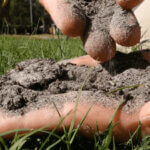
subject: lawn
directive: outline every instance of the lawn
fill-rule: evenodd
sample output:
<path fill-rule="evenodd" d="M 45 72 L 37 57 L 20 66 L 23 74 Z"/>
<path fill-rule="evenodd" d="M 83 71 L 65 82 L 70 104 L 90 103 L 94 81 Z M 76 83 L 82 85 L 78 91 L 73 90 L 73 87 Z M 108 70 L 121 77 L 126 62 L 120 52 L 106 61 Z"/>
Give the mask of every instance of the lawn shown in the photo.
<path fill-rule="evenodd" d="M 6 72 L 9 69 L 14 67 L 16 63 L 21 61 L 24 60 L 36 58 L 51 58 L 56 61 L 76 57 L 85 54 L 85 52 L 83 50 L 82 43 L 80 39 L 71 39 L 66 37 L 58 36 L 57 39 L 53 39 L 51 36 L 49 39 L 39 39 L 36 37 L 37 38 L 19 36 L 15 37 L 9 36 L 2 36 L 1 34 L 0 39 L 0 74 L 2 74 Z"/>
<path fill-rule="evenodd" d="M 78 129 L 70 129 L 68 132 L 64 129 L 63 133 L 55 133 L 55 129 L 50 132 L 45 131 L 42 129 L 36 130 L 38 131 L 33 131 L 27 134 L 19 136 L 16 131 L 16 135 L 13 140 L 6 140 L 2 138 L 2 134 L 0 134 L 0 149 L 6 149 L 17 150 L 22 149 L 26 150 L 39 149 L 69 150 L 101 150 L 114 149 L 112 150 L 120 149 L 124 150 L 126 149 L 131 150 L 129 149 L 138 150 L 150 150 L 150 137 L 145 137 L 140 141 L 138 137 L 133 143 L 132 139 L 133 137 L 132 134 L 128 142 L 125 143 L 117 144 L 112 136 L 112 131 L 113 125 L 111 122 L 107 131 L 103 134 L 99 134 L 92 139 L 89 139 L 78 135 L 77 133 Z M 6 73 L 9 69 L 14 67 L 16 63 L 17 63 L 23 60 L 37 58 L 51 58 L 57 61 L 61 60 L 75 57 L 80 56 L 86 54 L 83 50 L 82 43 L 80 39 L 71 39 L 63 36 L 59 36 L 55 39 L 51 37 L 47 39 L 43 39 L 31 37 L 17 36 L 17 37 L 2 35 L 0 37 L 0 75 Z M 36 132 L 44 132 L 44 136 L 35 135 Z M 139 128 L 136 133 L 140 132 L 140 125 Z"/>

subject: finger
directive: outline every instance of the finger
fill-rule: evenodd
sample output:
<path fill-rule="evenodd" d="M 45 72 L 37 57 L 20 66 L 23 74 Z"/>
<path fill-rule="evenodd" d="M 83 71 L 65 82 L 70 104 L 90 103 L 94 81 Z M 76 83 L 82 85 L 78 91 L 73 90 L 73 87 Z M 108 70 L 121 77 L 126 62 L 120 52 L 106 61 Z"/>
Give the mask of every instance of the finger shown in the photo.
<path fill-rule="evenodd" d="M 71 9 L 71 5 L 68 1 L 62 0 L 39 0 L 46 9 L 51 16 L 53 20 L 57 27 L 61 30 L 63 34 L 70 36 L 81 36 L 83 33 L 85 29 L 86 22 L 83 14 L 78 13 L 78 14 L 73 12 L 72 7 Z"/>
<path fill-rule="evenodd" d="M 101 133 L 105 132 L 111 119 L 115 109 L 110 106 L 105 106 L 95 103 L 94 104 L 90 103 L 79 103 L 76 114 L 75 126 L 77 126 L 83 118 L 86 113 L 87 113 L 89 108 L 92 106 L 92 107 L 87 116 L 80 129 L 80 133 L 89 137 L 93 136 L 92 132 L 93 133 L 97 133 L 98 131 L 98 129 Z M 119 123 L 113 128 L 113 135 L 115 136 L 115 140 L 119 142 L 127 141 L 130 137 L 131 134 L 134 133 L 138 126 L 139 120 L 139 113 L 137 112 L 131 113 L 129 114 L 122 111 L 122 108 L 119 108 L 116 113 L 113 119 L 113 124 Z M 70 126 L 73 115 L 74 114 L 70 114 L 66 119 L 67 123 L 65 123 L 66 126 L 68 122 L 68 126 Z M 73 111 L 75 104 L 68 104 L 63 108 L 67 108 L 69 106 L 71 110 L 71 106 Z M 100 115 L 103 114 L 105 115 Z"/>
<path fill-rule="evenodd" d="M 48 126 L 48 128 L 52 130 L 52 129 L 56 127 L 60 120 L 59 116 L 57 112 L 54 108 L 50 108 L 48 107 L 46 108 L 36 109 L 29 112 L 23 115 L 9 114 L 3 113 L 5 112 L 0 112 L 0 122 L 1 120 L 0 129 L 0 133 L 4 133 L 10 131 L 16 130 L 17 129 L 21 129 L 22 131 L 18 133 L 20 133 L 24 132 L 24 133 L 29 131 L 33 129 L 37 129 Z M 13 133 L 9 135 L 4 136 L 6 137 L 10 137 L 14 135 L 16 133 Z M 25 130 L 26 128 L 26 132 Z"/>
<path fill-rule="evenodd" d="M 114 57 L 116 50 L 116 45 L 114 41 L 110 36 L 108 33 L 104 32 L 101 32 L 95 31 L 90 33 L 89 33 L 82 38 L 84 44 L 84 48 L 87 53 L 93 58 L 98 61 L 103 62 L 110 60 L 113 56 Z"/>
<path fill-rule="evenodd" d="M 122 8 L 127 9 L 131 9 L 140 4 L 143 0 L 116 0 L 116 1 Z"/>
<path fill-rule="evenodd" d="M 77 57 L 79 58 L 70 59 L 69 62 L 73 64 L 76 64 L 78 66 L 82 66 L 83 65 L 91 67 L 97 66 L 100 62 L 95 60 L 91 57 L 88 55 L 84 55 L 86 56 Z"/>
<path fill-rule="evenodd" d="M 120 9 L 118 9 L 115 13 L 112 19 L 110 26 L 110 34 L 113 39 L 119 44 L 123 46 L 128 46 L 126 47 L 137 45 L 135 44 L 139 43 L 141 36 L 141 30 L 136 18 L 132 11 L 128 11 Z"/>
<path fill-rule="evenodd" d="M 142 133 L 147 134 L 145 135 L 150 135 L 150 102 L 146 103 L 141 109 L 140 114 L 140 119 L 142 126 Z"/>
<path fill-rule="evenodd" d="M 85 56 L 82 56 L 70 59 L 64 60 L 57 62 L 57 64 L 61 65 L 65 65 L 70 64 L 68 63 L 74 64 L 78 66 L 86 66 L 93 67 L 97 66 L 100 62 L 101 61 L 97 61 L 93 59 L 93 58 L 88 55 L 83 55 Z"/>
<path fill-rule="evenodd" d="M 46 128 L 51 130 L 55 128 L 60 122 L 60 117 L 55 109 L 51 107 L 47 107 L 43 108 L 32 110 L 21 116 L 13 115 L 7 115 L 1 112 L 0 115 L 0 122 L 1 120 L 0 129 L 0 133 L 17 129 L 37 129 L 48 126 Z M 105 132 L 107 128 L 111 118 L 114 111 L 114 108 L 113 108 L 109 106 L 105 106 L 95 103 L 89 103 L 85 102 L 84 97 L 82 102 L 80 101 L 77 107 L 74 127 L 77 127 L 80 123 L 83 118 L 88 111 L 91 106 L 91 109 L 87 115 L 81 127 L 80 128 L 80 133 L 90 137 L 94 135 L 91 133 L 96 133 L 98 128 L 101 132 Z M 138 113 L 126 114 L 124 111 L 123 113 L 120 107 L 117 112 L 114 118 L 114 123 L 120 122 L 115 127 L 113 131 L 113 135 L 115 135 L 117 141 L 125 141 L 129 138 L 130 134 L 134 132 L 136 129 L 138 125 Z M 68 101 L 64 103 L 62 108 L 59 108 L 59 112 L 64 119 L 63 124 L 68 130 L 70 126 L 73 118 L 73 117 L 75 106 L 75 102 Z M 58 126 L 57 131 L 62 130 L 62 126 Z M 11 135 L 7 135 L 7 137 L 13 136 Z M 104 114 L 106 115 L 101 115 Z"/>

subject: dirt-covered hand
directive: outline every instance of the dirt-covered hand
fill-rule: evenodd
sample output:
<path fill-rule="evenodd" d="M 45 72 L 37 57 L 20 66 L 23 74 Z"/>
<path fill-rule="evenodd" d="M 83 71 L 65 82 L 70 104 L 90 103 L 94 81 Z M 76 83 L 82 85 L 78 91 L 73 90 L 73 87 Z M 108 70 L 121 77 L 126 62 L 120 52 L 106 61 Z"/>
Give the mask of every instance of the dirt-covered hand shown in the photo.
<path fill-rule="evenodd" d="M 97 60 L 102 62 L 106 61 L 110 59 L 115 55 L 116 47 L 116 43 L 117 43 L 123 46 L 132 46 L 136 44 L 140 41 L 141 34 L 140 27 L 136 18 L 131 9 L 141 3 L 144 0 L 39 0 L 42 5 L 44 6 L 51 16 L 57 27 L 65 34 L 69 36 L 80 36 L 83 42 L 84 48 L 87 53 L 93 58 Z"/>

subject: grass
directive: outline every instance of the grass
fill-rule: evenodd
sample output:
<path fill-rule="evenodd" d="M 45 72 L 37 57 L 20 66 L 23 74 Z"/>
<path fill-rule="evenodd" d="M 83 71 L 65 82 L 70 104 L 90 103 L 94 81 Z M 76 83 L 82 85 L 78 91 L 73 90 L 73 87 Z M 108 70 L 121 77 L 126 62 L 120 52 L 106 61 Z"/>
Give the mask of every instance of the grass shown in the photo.
<path fill-rule="evenodd" d="M 74 129 L 74 122 L 76 114 L 76 110 L 80 96 L 82 92 L 82 89 L 89 75 L 92 70 L 92 67 L 84 81 L 84 82 L 79 90 L 79 94 L 77 99 L 75 108 L 74 110 L 72 122 L 69 131 L 63 126 L 63 133 L 57 133 L 56 130 L 59 125 L 55 127 L 52 131 L 44 131 L 45 127 L 37 130 L 30 130 L 30 132 L 22 135 L 17 134 L 21 130 L 10 131 L 6 133 L 0 134 L 0 149 L 11 150 L 17 150 L 21 149 L 28 150 L 32 149 L 47 150 L 51 149 L 56 150 L 105 150 L 112 149 L 114 150 L 119 149 L 126 150 L 124 149 L 139 150 L 149 150 L 150 141 L 150 137 L 145 136 L 140 142 L 139 138 L 140 130 L 140 123 L 138 128 L 135 132 L 131 137 L 128 142 L 119 144 L 117 144 L 112 136 L 112 130 L 115 125 L 111 122 L 116 111 L 113 114 L 107 129 L 105 133 L 100 134 L 97 126 L 98 133 L 92 139 L 88 139 L 84 137 L 78 135 L 78 131 L 91 108 L 87 112 L 82 119 L 78 127 Z M 83 50 L 81 41 L 78 39 L 68 39 L 70 38 L 60 36 L 56 39 L 41 39 L 29 37 L 19 36 L 15 37 L 3 35 L 4 36 L 0 36 L 0 75 L 4 74 L 7 70 L 14 67 L 16 63 L 26 59 L 41 58 L 51 58 L 57 61 L 64 59 L 80 56 L 85 54 Z M 6 140 L 1 137 L 11 133 L 14 132 L 15 134 L 14 138 L 10 140 Z M 57 107 L 54 102 L 55 107 L 61 119 L 60 122 L 61 124 L 65 117 L 62 118 Z M 34 134 L 38 132 L 42 132 L 43 134 L 42 136 Z M 133 142 L 133 138 L 137 136 L 135 142 Z"/>
<path fill-rule="evenodd" d="M 74 57 L 80 56 L 84 54 L 85 54 L 83 50 L 82 43 L 79 39 L 70 39 L 66 37 L 62 37 L 60 36 L 56 39 L 52 39 L 52 38 L 44 40 L 42 39 L 33 38 L 20 36 L 15 37 L 9 36 L 0 36 L 0 75 L 3 74 L 9 69 L 14 67 L 16 63 L 27 59 L 40 58 L 51 58 L 57 61 Z"/>

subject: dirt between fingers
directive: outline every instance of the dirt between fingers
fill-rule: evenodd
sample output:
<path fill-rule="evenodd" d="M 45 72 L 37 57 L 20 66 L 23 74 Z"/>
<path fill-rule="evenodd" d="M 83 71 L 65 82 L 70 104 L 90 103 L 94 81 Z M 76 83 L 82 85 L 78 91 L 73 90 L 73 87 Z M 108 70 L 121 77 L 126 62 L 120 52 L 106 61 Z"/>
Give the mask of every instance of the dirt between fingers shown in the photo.
<path fill-rule="evenodd" d="M 115 107 L 119 104 L 120 100 L 124 100 L 123 112 L 124 111 L 128 113 L 135 111 L 146 103 L 150 100 L 150 64 L 143 60 L 141 56 L 141 52 L 137 52 L 128 54 L 117 52 L 116 56 L 110 61 L 99 65 L 93 68 L 87 80 L 85 81 L 86 76 L 90 72 L 90 68 L 86 66 L 77 66 L 69 63 L 65 64 L 61 63 L 56 63 L 50 59 L 36 59 L 24 61 L 16 65 L 16 68 L 9 71 L 4 75 L 0 77 L 0 109 L 8 113 L 13 113 L 17 115 L 22 115 L 29 111 L 33 109 L 38 109 L 47 106 L 54 107 L 53 102 L 57 105 L 58 109 L 62 107 L 64 103 L 76 100 L 80 88 L 84 81 L 85 82 L 80 99 L 81 102 L 93 103 L 97 103 L 101 105 Z"/>
<path fill-rule="evenodd" d="M 110 24 L 115 24 L 119 25 L 122 29 L 126 29 L 129 30 L 128 32 L 138 24 L 138 22 L 134 22 L 132 25 L 127 23 L 127 18 L 130 13 L 132 13 L 131 10 L 125 10 L 122 8 L 117 4 L 116 5 L 116 0 L 66 0 L 67 3 L 68 1 L 71 5 L 71 8 L 74 14 L 79 14 L 79 16 L 86 20 L 87 25 L 86 32 L 92 32 L 97 31 L 98 33 L 102 32 L 107 33 L 110 31 Z"/>

